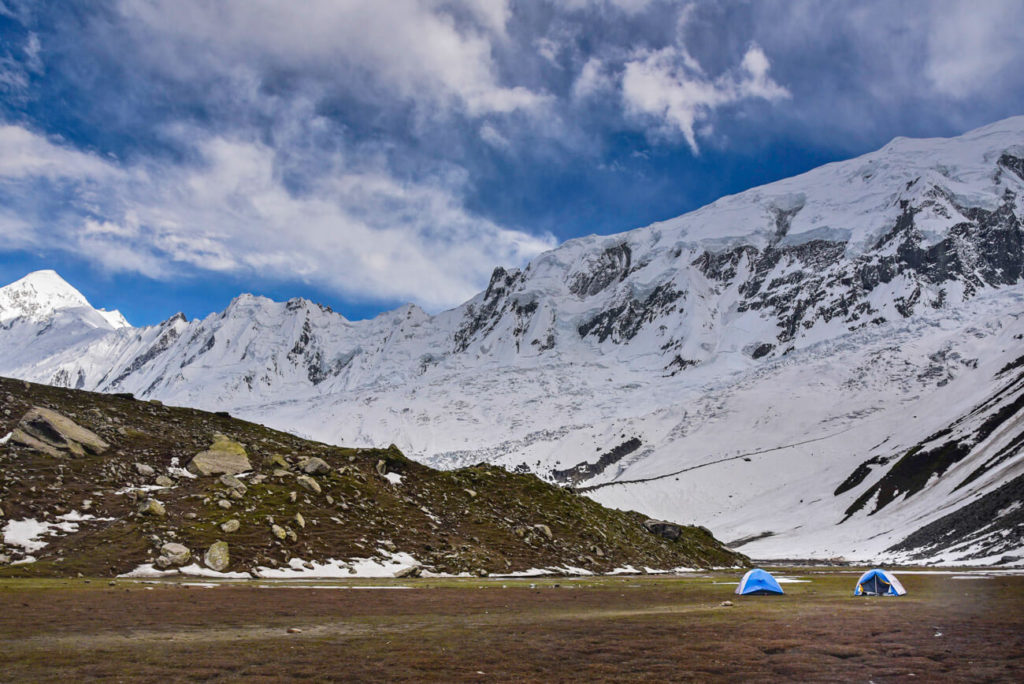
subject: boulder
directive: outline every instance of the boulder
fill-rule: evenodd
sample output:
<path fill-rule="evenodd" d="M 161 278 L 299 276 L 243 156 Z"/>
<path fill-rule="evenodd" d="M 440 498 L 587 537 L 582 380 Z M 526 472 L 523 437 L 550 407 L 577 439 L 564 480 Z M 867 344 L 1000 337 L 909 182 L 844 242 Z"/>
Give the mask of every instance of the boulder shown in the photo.
<path fill-rule="evenodd" d="M 302 514 L 297 512 L 294 517 L 294 521 L 298 527 L 304 529 L 306 525 L 305 521 Z"/>
<path fill-rule="evenodd" d="M 191 557 L 191 553 L 187 547 L 178 543 L 171 542 L 162 545 L 160 550 L 161 556 L 167 558 L 171 565 L 182 566 L 188 563 Z"/>
<path fill-rule="evenodd" d="M 271 526 L 271 530 L 274 537 L 280 540 L 284 540 L 287 536 L 286 530 L 278 525 L 275 524 Z"/>
<path fill-rule="evenodd" d="M 24 415 L 11 435 L 12 442 L 55 457 L 68 456 L 83 456 L 87 454 L 96 455 L 104 453 L 110 445 L 94 433 L 55 411 L 40 407 L 33 407 Z"/>
<path fill-rule="evenodd" d="M 165 475 L 161 475 L 156 478 L 154 482 L 157 486 L 166 487 L 171 487 L 175 484 L 173 480 L 169 477 Z"/>
<path fill-rule="evenodd" d="M 305 473 L 309 475 L 327 475 L 331 470 L 330 466 L 322 459 L 318 457 L 313 457 L 305 460 L 299 464 L 299 468 Z"/>
<path fill-rule="evenodd" d="M 224 474 L 219 477 L 219 482 L 234 491 L 237 491 L 243 494 L 247 491 L 247 487 L 242 481 L 230 474 Z"/>
<path fill-rule="evenodd" d="M 647 519 L 643 524 L 646 529 L 651 533 L 673 541 L 678 540 L 682 535 L 683 529 L 681 525 L 667 521 L 651 519 Z"/>
<path fill-rule="evenodd" d="M 393 576 L 396 578 L 412 578 L 419 577 L 422 571 L 422 567 L 413 565 L 409 567 L 403 568 L 396 571 Z"/>
<path fill-rule="evenodd" d="M 542 524 L 536 524 L 532 527 L 549 540 L 553 540 L 553 533 L 549 526 Z"/>
<path fill-rule="evenodd" d="M 221 530 L 226 533 L 232 533 L 236 531 L 240 528 L 240 522 L 236 519 L 231 519 L 221 524 L 220 527 Z"/>
<path fill-rule="evenodd" d="M 214 440 L 208 450 L 196 454 L 186 468 L 194 474 L 202 476 L 233 475 L 250 470 L 252 467 L 243 446 L 239 443 L 219 434 L 214 436 Z"/>
<path fill-rule="evenodd" d="M 140 514 L 161 517 L 166 516 L 166 511 L 162 502 L 152 498 L 145 499 L 138 509 Z"/>
<path fill-rule="evenodd" d="M 320 494 L 322 490 L 319 484 L 311 477 L 307 475 L 303 475 L 296 478 L 296 482 L 302 487 L 316 494 Z"/>
<path fill-rule="evenodd" d="M 227 510 L 232 508 L 231 502 L 225 499 L 217 500 L 217 505 L 223 509 Z"/>
<path fill-rule="evenodd" d="M 229 567 L 230 561 L 230 557 L 228 543 L 221 541 L 217 541 L 211 545 L 204 555 L 204 562 L 207 567 L 218 572 L 223 572 Z"/>
<path fill-rule="evenodd" d="M 155 474 L 155 470 L 150 466 L 146 464 L 140 463 L 135 463 L 134 466 L 137 473 L 142 476 L 147 477 L 151 477 Z"/>

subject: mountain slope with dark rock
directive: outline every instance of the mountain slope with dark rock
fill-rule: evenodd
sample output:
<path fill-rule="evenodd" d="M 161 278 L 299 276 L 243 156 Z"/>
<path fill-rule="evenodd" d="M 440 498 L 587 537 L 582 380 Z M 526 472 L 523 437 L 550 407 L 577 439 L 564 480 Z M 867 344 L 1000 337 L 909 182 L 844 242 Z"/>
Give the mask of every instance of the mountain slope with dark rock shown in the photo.
<path fill-rule="evenodd" d="M 426 573 L 606 572 L 619 568 L 704 567 L 743 564 L 746 558 L 725 549 L 704 529 L 673 525 L 673 536 L 649 533 L 645 516 L 606 509 L 592 501 L 529 476 L 484 465 L 444 472 L 410 461 L 397 449 L 347 449 L 308 441 L 226 416 L 117 396 L 48 387 L 0 378 L 0 575 L 114 575 L 133 572 L 234 572 L 249 576 L 398 575 Z"/>

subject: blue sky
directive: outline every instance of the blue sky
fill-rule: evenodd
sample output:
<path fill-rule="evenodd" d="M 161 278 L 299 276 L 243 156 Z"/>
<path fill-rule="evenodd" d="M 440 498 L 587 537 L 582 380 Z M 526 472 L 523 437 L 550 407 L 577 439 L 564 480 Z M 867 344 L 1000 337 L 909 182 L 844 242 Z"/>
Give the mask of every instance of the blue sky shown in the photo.
<path fill-rule="evenodd" d="M 1024 112 L 1024 48 L 1017 34 L 1024 21 L 1022 0 L 890 2 L 595 0 L 305 0 L 94 0 L 79 3 L 0 0 L 0 284 L 38 268 L 55 268 L 98 306 L 121 309 L 133 324 L 153 324 L 180 310 L 193 317 L 221 309 L 242 290 L 281 299 L 303 295 L 361 319 L 410 300 L 433 312 L 456 305 L 484 286 L 494 265 L 521 266 L 533 256 L 575 236 L 623 231 L 689 211 L 727 194 L 875 149 L 895 136 L 947 136 Z"/>

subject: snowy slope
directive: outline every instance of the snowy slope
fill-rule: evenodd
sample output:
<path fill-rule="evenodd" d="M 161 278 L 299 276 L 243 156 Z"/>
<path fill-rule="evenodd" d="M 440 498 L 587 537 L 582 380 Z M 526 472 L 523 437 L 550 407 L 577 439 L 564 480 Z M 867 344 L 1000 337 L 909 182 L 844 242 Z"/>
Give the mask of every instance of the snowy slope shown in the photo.
<path fill-rule="evenodd" d="M 282 303 L 242 294 L 224 312 L 191 322 L 178 314 L 157 327 L 135 328 L 113 324 L 52 272 L 25 278 L 50 284 L 0 302 L 0 374 L 73 387 L 124 392 L 238 415 L 329 442 L 398 446 L 412 456 L 442 467 L 487 460 L 580 486 L 600 501 L 676 520 L 704 524 L 754 557 L 880 557 L 991 560 L 1024 552 L 1024 517 L 1003 501 L 1021 488 L 1020 367 L 1001 373 L 1024 353 L 1024 117 L 1015 117 L 949 140 L 896 140 L 874 153 L 729 197 L 687 215 L 622 234 L 578 238 L 538 257 L 523 270 L 496 269 L 486 290 L 456 309 L 431 316 L 411 304 L 358 323 L 302 299 Z M 984 472 L 960 487 L 961 480 L 987 462 Z"/>

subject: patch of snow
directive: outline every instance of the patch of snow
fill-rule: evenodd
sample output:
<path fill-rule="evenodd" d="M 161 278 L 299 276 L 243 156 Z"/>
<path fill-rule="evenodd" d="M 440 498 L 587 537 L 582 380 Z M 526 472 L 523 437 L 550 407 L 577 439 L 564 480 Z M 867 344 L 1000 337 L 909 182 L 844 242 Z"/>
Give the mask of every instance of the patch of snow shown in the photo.
<path fill-rule="evenodd" d="M 186 469 L 180 467 L 172 466 L 167 469 L 168 474 L 172 476 L 189 479 L 196 479 L 197 476 Z"/>
<path fill-rule="evenodd" d="M 132 571 L 117 576 L 124 578 L 137 578 L 170 577 L 181 575 L 215 578 L 220 579 L 252 579 L 248 573 L 232 572 L 219 572 L 194 564 L 175 569 L 159 570 L 150 563 L 144 563 Z"/>
<path fill-rule="evenodd" d="M 41 537 L 51 536 L 59 532 L 74 532 L 78 530 L 78 526 L 76 522 L 67 521 L 55 523 L 50 523 L 31 518 L 20 520 L 11 520 L 4 526 L 3 533 L 4 543 L 11 546 L 19 546 L 27 552 L 39 551 L 47 546 L 48 542 L 41 539 Z"/>
<path fill-rule="evenodd" d="M 393 484 L 398 485 L 402 483 L 402 477 L 399 473 L 389 472 L 384 475 L 387 480 Z"/>

